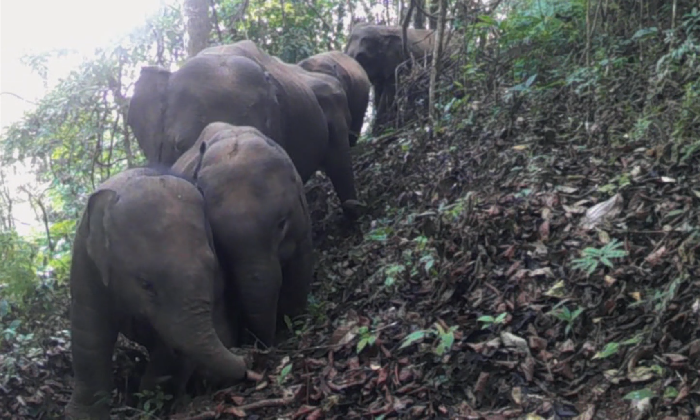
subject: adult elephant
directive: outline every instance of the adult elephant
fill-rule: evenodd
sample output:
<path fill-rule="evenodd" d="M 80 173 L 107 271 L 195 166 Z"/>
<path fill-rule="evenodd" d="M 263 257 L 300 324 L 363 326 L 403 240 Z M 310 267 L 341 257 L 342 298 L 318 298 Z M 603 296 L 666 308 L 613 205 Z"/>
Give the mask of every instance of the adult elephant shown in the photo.
<path fill-rule="evenodd" d="M 130 103 L 127 119 L 149 163 L 160 163 L 170 166 L 194 144 L 202 130 L 209 122 L 224 121 L 234 124 L 254 126 L 267 135 L 275 138 L 286 139 L 287 133 L 283 132 L 280 123 L 282 117 L 274 84 L 261 66 L 246 57 L 226 55 L 206 55 L 191 57 L 179 70 L 172 72 L 160 66 L 142 66 Z"/>
<path fill-rule="evenodd" d="M 151 168 L 136 168 L 127 170 L 107 180 L 90 196 L 77 230 L 73 247 L 70 277 L 71 309 L 71 331 L 74 389 L 65 411 L 67 419 L 109 420 L 109 402 L 112 389 L 112 359 L 113 349 L 119 332 L 148 348 L 151 360 L 141 383 L 141 389 L 152 389 L 162 376 L 175 375 L 178 389 L 182 389 L 195 368 L 220 379 L 236 381 L 246 378 L 246 362 L 226 349 L 226 345 L 234 342 L 230 332 L 235 330 L 227 317 L 223 299 L 223 276 L 214 251 L 213 237 L 205 215 L 204 198 L 194 185 L 181 177 Z"/>
<path fill-rule="evenodd" d="M 371 84 L 367 73 L 357 61 L 348 55 L 340 51 L 330 51 L 314 55 L 299 62 L 298 65 L 307 71 L 321 73 L 334 77 L 340 82 L 346 95 L 351 117 L 349 129 L 349 147 L 354 147 L 361 132 L 369 100 L 369 93 Z"/>
<path fill-rule="evenodd" d="M 354 25 L 344 52 L 358 62 L 364 69 L 373 87 L 374 95 L 375 120 L 373 126 L 373 133 L 377 134 L 388 121 L 396 92 L 396 85 L 395 71 L 400 64 L 410 58 L 404 55 L 402 36 L 402 28 L 398 26 L 373 25 L 364 23 Z M 407 33 L 407 45 L 409 53 L 418 58 L 429 56 L 432 52 L 434 47 L 434 31 L 430 30 L 408 28 Z"/>
<path fill-rule="evenodd" d="M 290 156 L 304 183 L 320 168 L 324 169 L 333 183 L 346 216 L 355 218 L 363 206 L 357 199 L 347 137 L 343 138 L 342 130 L 335 129 L 341 122 L 330 124 L 313 91 L 297 73 L 283 68 L 284 64 L 258 49 L 250 40 L 221 47 L 207 48 L 189 60 L 175 73 L 151 66 L 143 68 L 131 101 L 128 119 L 139 143 L 149 159 L 170 165 L 192 146 L 205 126 L 216 121 L 255 127 L 281 145 Z"/>
<path fill-rule="evenodd" d="M 211 224 L 217 251 L 227 277 L 228 301 L 239 303 L 242 325 L 267 346 L 273 346 L 277 326 L 283 325 L 283 315 L 296 316 L 304 309 L 313 275 L 313 260 L 310 218 L 301 178 L 288 155 L 279 145 L 253 127 L 234 126 L 226 123 L 217 122 L 208 125 L 195 144 L 173 165 L 173 170 L 195 178 L 207 201 L 207 217 Z"/>
<path fill-rule="evenodd" d="M 336 78 L 319 73 L 309 72 L 297 65 L 285 63 L 278 58 L 269 55 L 249 39 L 235 43 L 207 48 L 199 54 L 203 56 L 210 55 L 238 56 L 252 59 L 268 73 L 275 86 L 281 110 L 281 127 L 285 135 L 281 138 L 269 137 L 281 145 L 290 157 L 304 184 L 318 169 L 322 169 L 329 177 L 340 200 L 344 213 L 351 219 L 358 217 L 364 209 L 364 205 L 358 201 L 356 191 L 348 140 L 351 117 L 347 99 L 343 87 Z"/>

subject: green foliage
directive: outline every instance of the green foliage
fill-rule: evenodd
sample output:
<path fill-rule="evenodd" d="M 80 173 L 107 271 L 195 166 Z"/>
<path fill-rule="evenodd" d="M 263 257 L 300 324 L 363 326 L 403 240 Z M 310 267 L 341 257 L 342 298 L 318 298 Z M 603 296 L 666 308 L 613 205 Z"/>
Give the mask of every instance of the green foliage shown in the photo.
<path fill-rule="evenodd" d="M 379 336 L 375 333 L 372 333 L 367 326 L 361 326 L 358 331 L 360 338 L 357 344 L 357 348 L 356 349 L 358 354 L 361 353 L 364 348 L 368 346 L 373 346 Z"/>
<path fill-rule="evenodd" d="M 144 415 L 142 418 L 158 418 L 155 414 L 162 412 L 167 402 L 173 399 L 173 395 L 166 394 L 158 388 L 155 391 L 145 390 L 134 395 L 139 399 L 139 405 Z"/>
<path fill-rule="evenodd" d="M 36 246 L 18 235 L 16 232 L 0 232 L 0 315 L 9 312 L 9 303 L 20 305 L 24 302 L 26 297 L 33 292 L 38 282 L 35 268 L 35 259 L 37 252 Z"/>
<path fill-rule="evenodd" d="M 495 317 L 490 315 L 486 315 L 480 316 L 477 320 L 483 324 L 481 329 L 486 329 L 491 327 L 493 325 L 499 325 L 504 323 L 508 313 L 504 312 Z"/>
<path fill-rule="evenodd" d="M 288 363 L 290 364 L 285 365 L 283 369 L 280 372 L 280 374 L 277 379 L 278 385 L 282 385 L 288 377 L 291 372 L 293 367 L 293 363 Z"/>
<path fill-rule="evenodd" d="M 454 333 L 458 328 L 458 326 L 453 326 L 445 329 L 440 323 L 435 323 L 435 328 L 417 330 L 406 336 L 399 348 L 400 349 L 406 348 L 427 337 L 436 336 L 438 340 L 434 344 L 431 350 L 436 356 L 442 356 L 451 350 L 452 346 L 454 343 Z"/>
<path fill-rule="evenodd" d="M 614 239 L 600 249 L 589 247 L 585 248 L 582 252 L 584 258 L 575 259 L 573 260 L 574 264 L 572 268 L 577 269 L 585 270 L 588 275 L 592 274 L 598 267 L 600 263 L 612 269 L 613 267 L 612 259 L 626 257 L 627 251 L 618 249 L 623 245 L 618 241 Z"/>
<path fill-rule="evenodd" d="M 551 314 L 560 320 L 566 323 L 565 331 L 565 335 L 569 335 L 573 326 L 574 321 L 583 313 L 584 309 L 580 307 L 573 311 L 572 311 L 566 306 L 562 306 L 561 309 L 556 309 L 556 308 L 551 311 Z"/>
<path fill-rule="evenodd" d="M 347 14 L 348 3 L 329 0 L 319 0 L 312 3 L 308 2 L 265 0 L 253 0 L 249 3 L 238 0 L 224 0 L 216 2 L 218 20 L 218 29 L 211 34 L 216 44 L 228 43 L 246 39 L 251 39 L 263 46 L 268 53 L 278 56 L 285 62 L 295 63 L 311 55 L 328 50 L 340 50 L 344 44 L 345 30 L 341 19 Z M 237 17 L 239 18 L 232 28 L 226 25 Z M 243 15 L 239 16 L 241 8 L 248 4 Z"/>

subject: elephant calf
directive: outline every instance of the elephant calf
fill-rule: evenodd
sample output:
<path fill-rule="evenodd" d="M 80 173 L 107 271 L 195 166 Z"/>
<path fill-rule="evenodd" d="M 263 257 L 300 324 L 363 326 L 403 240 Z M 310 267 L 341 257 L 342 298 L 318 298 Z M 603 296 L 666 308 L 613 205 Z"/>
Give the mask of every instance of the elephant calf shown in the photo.
<path fill-rule="evenodd" d="M 349 128 L 349 146 L 354 148 L 360 135 L 369 101 L 369 93 L 371 84 L 366 72 L 358 62 L 348 55 L 339 51 L 329 51 L 306 58 L 298 63 L 300 67 L 310 72 L 321 73 L 334 77 L 340 82 L 346 95 L 351 117 Z"/>
<path fill-rule="evenodd" d="M 73 247 L 70 277 L 71 309 L 71 333 L 74 379 L 74 391 L 65 411 L 67 419 L 109 420 L 109 404 L 112 388 L 112 353 L 119 332 L 148 348 L 151 360 L 141 384 L 141 389 L 151 389 L 162 376 L 174 375 L 181 389 L 194 369 L 198 368 L 219 378 L 236 381 L 246 378 L 246 362 L 226 349 L 225 343 L 232 340 L 223 302 L 223 277 L 215 254 L 212 234 L 205 215 L 204 197 L 193 184 L 182 177 L 151 168 L 138 168 L 127 170 L 107 180 L 90 196 L 77 230 Z"/>
<path fill-rule="evenodd" d="M 235 308 L 239 308 L 242 323 L 265 345 L 272 347 L 277 327 L 285 315 L 294 316 L 304 310 L 313 274 L 313 260 L 310 218 L 301 178 L 287 153 L 275 142 L 255 128 L 247 126 L 234 126 L 220 121 L 208 125 L 192 147 L 173 165 L 173 169 L 196 179 L 204 194 L 207 204 L 207 215 L 211 225 L 217 252 L 227 278 L 227 301 L 236 302 Z"/>

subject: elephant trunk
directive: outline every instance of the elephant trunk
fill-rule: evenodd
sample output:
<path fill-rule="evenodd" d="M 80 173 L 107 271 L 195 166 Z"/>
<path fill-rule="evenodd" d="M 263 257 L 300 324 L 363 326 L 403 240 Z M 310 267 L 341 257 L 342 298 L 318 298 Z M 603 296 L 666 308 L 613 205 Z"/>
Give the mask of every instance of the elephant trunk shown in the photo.
<path fill-rule="evenodd" d="M 247 368 L 245 360 L 241 357 L 235 355 L 228 350 L 215 330 L 213 319 L 212 305 L 199 302 L 187 302 L 179 309 L 183 315 L 166 320 L 167 325 L 158 330 L 165 331 L 164 337 L 173 348 L 181 352 L 209 377 L 218 378 L 229 381 L 245 380 Z"/>
<path fill-rule="evenodd" d="M 243 265 L 235 268 L 235 289 L 239 298 L 245 327 L 259 340 L 265 345 L 269 347 L 273 345 L 276 331 L 278 301 L 282 282 L 282 271 L 278 260 L 273 258 L 267 261 Z"/>

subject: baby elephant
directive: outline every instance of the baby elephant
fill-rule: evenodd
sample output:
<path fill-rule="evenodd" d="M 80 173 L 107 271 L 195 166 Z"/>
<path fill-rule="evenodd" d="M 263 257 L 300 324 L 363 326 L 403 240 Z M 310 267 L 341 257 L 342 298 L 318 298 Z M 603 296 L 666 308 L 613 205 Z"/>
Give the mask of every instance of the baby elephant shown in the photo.
<path fill-rule="evenodd" d="M 67 419 L 109 420 L 109 405 L 112 388 L 112 359 L 113 349 L 119 332 L 148 348 L 151 360 L 141 384 L 142 389 L 152 388 L 164 376 L 174 376 L 183 388 L 192 371 L 196 369 L 228 381 L 246 379 L 246 364 L 243 358 L 233 355 L 225 346 L 233 340 L 227 333 L 231 330 L 223 305 L 223 277 L 215 253 L 210 228 L 205 216 L 204 197 L 193 184 L 182 177 L 151 168 L 137 168 L 127 170 L 107 180 L 90 196 L 76 233 L 73 249 L 70 277 L 71 309 L 71 333 L 74 379 L 74 391 L 65 411 Z"/>
<path fill-rule="evenodd" d="M 283 315 L 295 316 L 305 308 L 313 273 L 311 223 L 301 179 L 287 153 L 276 143 L 253 127 L 232 125 L 216 121 L 205 127 L 195 144 L 173 165 L 173 169 L 195 178 L 205 197 L 207 204 L 207 215 L 212 227 L 217 253 L 227 278 L 227 300 L 236 303 L 241 312 L 230 317 L 240 316 L 241 323 L 266 346 L 273 346 L 277 325 L 283 325 Z"/>

